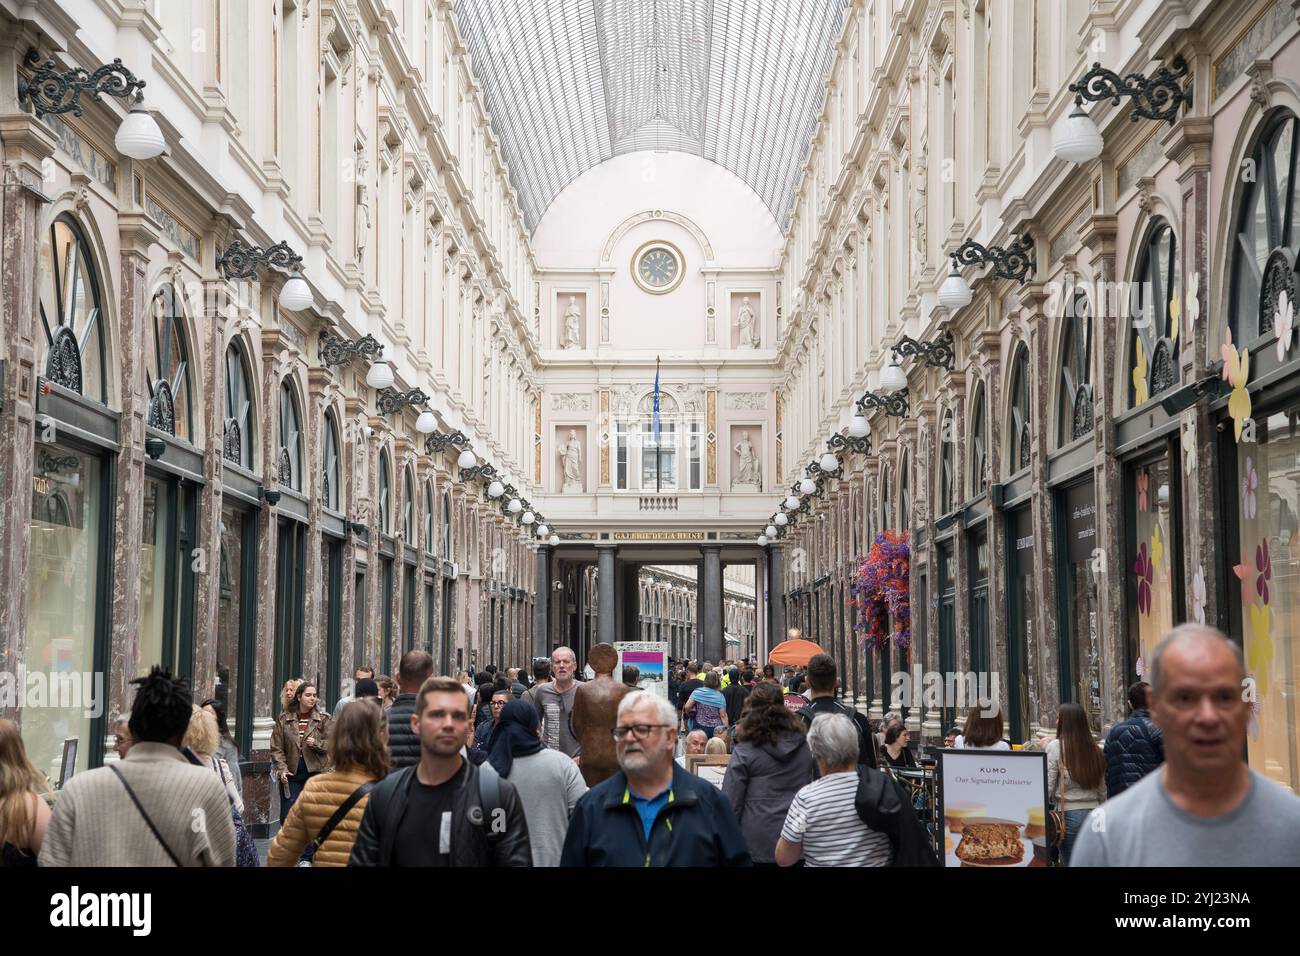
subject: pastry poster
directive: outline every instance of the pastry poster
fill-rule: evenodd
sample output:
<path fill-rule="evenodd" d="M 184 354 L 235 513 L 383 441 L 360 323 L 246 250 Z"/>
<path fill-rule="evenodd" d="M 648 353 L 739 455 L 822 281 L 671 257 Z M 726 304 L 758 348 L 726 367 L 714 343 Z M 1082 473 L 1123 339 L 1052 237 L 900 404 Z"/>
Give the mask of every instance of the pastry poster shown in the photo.
<path fill-rule="evenodd" d="M 1046 834 L 1046 754 L 1039 752 L 972 750 L 944 750 L 939 752 L 939 798 L 945 867 L 1019 867 L 1048 865 Z"/>
<path fill-rule="evenodd" d="M 668 642 L 617 642 L 614 646 L 619 655 L 618 666 L 614 674 L 615 680 L 622 680 L 623 668 L 632 665 L 638 669 L 636 684 L 638 688 L 652 691 L 666 700 L 668 696 L 667 669 L 669 646 Z"/>

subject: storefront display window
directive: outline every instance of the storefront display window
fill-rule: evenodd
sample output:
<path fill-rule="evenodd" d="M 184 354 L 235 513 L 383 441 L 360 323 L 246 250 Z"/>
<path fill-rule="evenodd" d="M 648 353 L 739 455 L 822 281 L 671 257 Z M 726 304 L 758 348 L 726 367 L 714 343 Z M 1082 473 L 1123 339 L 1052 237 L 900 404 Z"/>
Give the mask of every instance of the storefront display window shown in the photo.
<path fill-rule="evenodd" d="M 1059 577 L 1060 641 L 1060 683 L 1062 700 L 1078 703 L 1084 707 L 1094 732 L 1101 728 L 1102 709 L 1099 589 L 1106 555 L 1098 548 L 1095 491 L 1095 483 L 1088 481 L 1063 490 L 1058 497 L 1058 533 L 1064 537 Z"/>
<path fill-rule="evenodd" d="M 1008 661 L 1008 700 L 1009 704 L 1008 727 L 1013 740 L 1025 740 L 1029 731 L 1030 697 L 1027 677 L 1029 649 L 1036 647 L 1035 572 L 1035 555 L 1032 514 L 1030 507 L 1023 507 L 1010 514 L 1007 519 L 1009 570 L 1008 594 L 1009 610 Z"/>
<path fill-rule="evenodd" d="M 139 655 L 136 669 L 138 674 L 146 674 L 152 666 L 170 664 L 166 657 L 167 637 L 171 634 L 176 610 L 170 596 L 174 593 L 176 556 L 171 548 L 176 520 L 175 505 L 170 481 L 146 477 L 144 488 L 142 550 L 140 561 L 140 616 Z"/>
<path fill-rule="evenodd" d="M 1258 418 L 1258 442 L 1237 444 L 1238 487 L 1235 496 L 1239 518 L 1239 549 L 1228 586 L 1240 589 L 1241 631 L 1248 675 L 1253 679 L 1255 699 L 1247 744 L 1251 767 L 1300 794 L 1300 745 L 1296 744 L 1300 726 L 1300 676 L 1300 405 Z"/>
<path fill-rule="evenodd" d="M 79 738 L 77 771 L 90 766 L 93 706 L 90 696 L 98 693 L 102 708 L 106 706 L 107 682 L 102 671 L 96 672 L 96 641 L 104 626 L 102 606 L 107 546 L 103 469 L 100 458 L 58 445 L 38 446 L 32 488 L 30 579 L 27 640 L 24 659 L 28 677 L 42 673 L 47 691 L 60 690 L 39 703 L 28 697 L 22 710 L 22 736 L 32 763 L 57 781 L 64 738 Z M 57 702 L 77 703 L 71 707 L 49 706 Z"/>
<path fill-rule="evenodd" d="M 1147 673 L 1151 653 L 1159 641 L 1183 616 L 1181 612 L 1181 575 L 1177 573 L 1180 536 L 1177 505 L 1179 491 L 1176 486 L 1178 475 L 1170 466 L 1166 455 L 1129 467 L 1126 473 L 1126 503 L 1129 515 L 1128 559 L 1126 568 L 1128 619 L 1128 680 L 1143 678 Z"/>

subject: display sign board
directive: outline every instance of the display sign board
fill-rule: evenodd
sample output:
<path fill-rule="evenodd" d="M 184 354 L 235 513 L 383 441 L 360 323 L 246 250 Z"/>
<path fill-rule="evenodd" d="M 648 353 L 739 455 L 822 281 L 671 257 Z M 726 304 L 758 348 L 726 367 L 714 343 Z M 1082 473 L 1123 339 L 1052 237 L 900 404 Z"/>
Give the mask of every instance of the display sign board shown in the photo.
<path fill-rule="evenodd" d="M 618 653 L 618 664 L 614 674 L 615 679 L 621 681 L 624 666 L 633 665 L 640 671 L 636 687 L 654 692 L 664 700 L 668 700 L 668 666 L 669 644 L 665 642 L 618 642 L 613 645 Z"/>
<path fill-rule="evenodd" d="M 707 780 L 720 790 L 723 786 L 727 767 L 730 761 L 730 756 L 721 754 L 692 754 L 685 757 L 686 768 L 688 772 Z"/>
<path fill-rule="evenodd" d="M 938 749 L 939 805 L 942 826 L 944 866 L 954 867 L 1003 867 L 1048 866 L 1046 838 L 1047 764 L 1046 753 L 1023 751 Z"/>
<path fill-rule="evenodd" d="M 78 737 L 69 737 L 64 740 L 63 744 L 61 764 L 59 775 L 58 789 L 62 789 L 72 777 L 75 771 L 79 741 Z"/>

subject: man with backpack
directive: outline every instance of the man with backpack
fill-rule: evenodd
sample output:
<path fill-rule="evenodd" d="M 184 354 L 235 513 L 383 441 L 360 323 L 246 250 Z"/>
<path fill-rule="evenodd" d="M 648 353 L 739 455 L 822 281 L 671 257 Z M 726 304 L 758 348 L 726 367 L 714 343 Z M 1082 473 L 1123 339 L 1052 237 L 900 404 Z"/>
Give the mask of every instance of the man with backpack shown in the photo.
<path fill-rule="evenodd" d="M 523 809 L 514 786 L 502 780 L 491 764 L 475 765 L 462 756 L 469 732 L 469 699 L 462 685 L 453 678 L 431 677 L 420 688 L 410 725 L 421 741 L 420 762 L 390 774 L 371 793 L 349 861 L 349 866 L 532 866 L 531 848 Z"/>
<path fill-rule="evenodd" d="M 876 768 L 877 762 L 873 738 L 869 724 L 864 716 L 836 699 L 834 694 L 838 684 L 837 666 L 833 658 L 825 653 L 814 655 L 808 663 L 806 677 L 812 693 L 812 700 L 797 713 L 809 727 L 816 716 L 823 714 L 839 714 L 853 721 L 859 735 L 859 753 L 858 764 Z"/>

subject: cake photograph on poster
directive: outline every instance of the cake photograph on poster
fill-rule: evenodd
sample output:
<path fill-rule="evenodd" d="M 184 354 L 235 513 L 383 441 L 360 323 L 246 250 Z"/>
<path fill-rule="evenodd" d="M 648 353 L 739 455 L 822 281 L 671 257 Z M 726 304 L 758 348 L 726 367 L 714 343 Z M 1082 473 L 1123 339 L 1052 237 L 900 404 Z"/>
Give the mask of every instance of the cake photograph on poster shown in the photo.
<path fill-rule="evenodd" d="M 1048 865 L 1045 823 L 1047 801 L 1046 784 L 1047 770 L 1045 753 L 1035 752 L 971 750 L 939 750 L 940 806 L 943 823 L 945 867 L 1019 867 Z"/>

